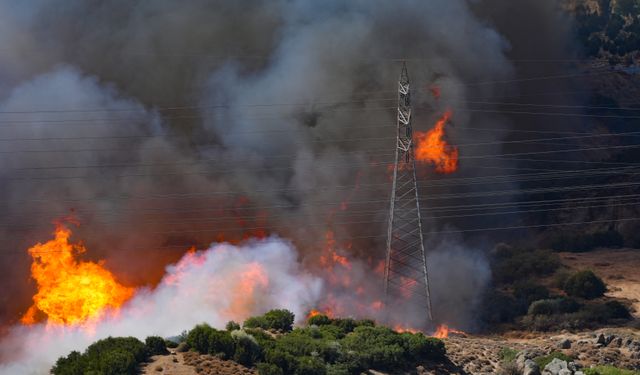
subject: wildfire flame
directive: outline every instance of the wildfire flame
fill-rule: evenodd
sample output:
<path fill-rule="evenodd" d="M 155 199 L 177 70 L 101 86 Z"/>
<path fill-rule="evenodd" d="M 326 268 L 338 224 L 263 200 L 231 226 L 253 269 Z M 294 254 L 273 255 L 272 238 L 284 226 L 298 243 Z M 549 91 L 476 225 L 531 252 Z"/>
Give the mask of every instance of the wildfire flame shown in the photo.
<path fill-rule="evenodd" d="M 437 172 L 447 174 L 455 172 L 458 167 L 458 148 L 450 145 L 445 141 L 445 131 L 444 127 L 448 123 L 452 116 L 452 112 L 448 109 L 436 123 L 433 129 L 427 132 L 416 132 L 416 141 L 415 156 L 417 161 L 425 162 L 433 164 Z"/>
<path fill-rule="evenodd" d="M 33 297 L 33 304 L 21 319 L 22 323 L 28 325 L 36 323 L 38 313 L 45 313 L 48 323 L 75 325 L 83 323 L 90 319 L 99 317 L 108 309 L 116 310 L 133 295 L 135 289 L 124 286 L 117 282 L 113 274 L 104 268 L 102 263 L 80 261 L 75 257 L 87 250 L 81 245 L 68 243 L 72 232 L 59 224 L 54 232 L 55 238 L 43 244 L 39 243 L 27 250 L 33 259 L 31 267 L 31 277 L 36 281 L 38 288 L 37 292 Z"/>
<path fill-rule="evenodd" d="M 322 311 L 315 309 L 310 310 L 308 314 L 307 315 L 307 320 L 312 317 L 320 315 L 324 315 L 330 318 L 334 318 L 334 316 L 333 311 L 329 308 L 327 308 Z"/>
<path fill-rule="evenodd" d="M 439 326 L 438 326 L 436 330 L 432 336 L 441 339 L 448 338 L 451 333 L 466 336 L 466 333 L 462 331 L 453 329 L 448 326 L 449 325 L 443 324 Z"/>

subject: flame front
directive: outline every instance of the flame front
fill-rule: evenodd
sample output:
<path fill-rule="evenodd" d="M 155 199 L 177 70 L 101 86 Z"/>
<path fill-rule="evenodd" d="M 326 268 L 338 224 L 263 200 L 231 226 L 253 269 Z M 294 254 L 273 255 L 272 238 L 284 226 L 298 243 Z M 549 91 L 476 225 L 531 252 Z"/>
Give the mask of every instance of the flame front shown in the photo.
<path fill-rule="evenodd" d="M 436 123 L 433 129 L 427 132 L 416 132 L 415 135 L 416 140 L 415 157 L 417 161 L 430 163 L 434 165 L 437 172 L 447 174 L 455 172 L 458 167 L 458 148 L 450 145 L 445 141 L 445 126 L 452 116 L 452 112 L 448 109 L 441 118 Z"/>
<path fill-rule="evenodd" d="M 441 339 L 448 338 L 451 333 L 466 336 L 466 333 L 462 331 L 450 328 L 447 324 L 443 324 L 439 326 L 438 326 L 436 330 L 433 335 L 433 337 Z"/>
<path fill-rule="evenodd" d="M 31 267 L 31 277 L 37 282 L 38 290 L 33 297 L 33 304 L 20 320 L 24 324 L 33 324 L 37 321 L 36 316 L 40 312 L 45 314 L 49 323 L 64 324 L 80 324 L 90 319 L 99 317 L 107 309 L 117 309 L 133 295 L 135 289 L 126 287 L 117 282 L 113 274 L 107 270 L 99 263 L 79 261 L 75 255 L 83 253 L 87 250 L 81 245 L 69 243 L 70 230 L 59 225 L 55 232 L 55 238 L 43 244 L 39 243 L 27 250 L 33 259 Z"/>

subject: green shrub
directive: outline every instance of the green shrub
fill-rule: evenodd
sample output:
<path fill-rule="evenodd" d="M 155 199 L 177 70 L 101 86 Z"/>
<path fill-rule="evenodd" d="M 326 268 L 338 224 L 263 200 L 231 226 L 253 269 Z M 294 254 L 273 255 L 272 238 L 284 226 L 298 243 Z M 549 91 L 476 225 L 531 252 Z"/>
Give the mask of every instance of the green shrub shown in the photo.
<path fill-rule="evenodd" d="M 165 341 L 165 346 L 168 348 L 173 348 L 171 349 L 177 348 L 177 347 L 179 343 L 176 342 L 168 339 L 166 340 Z"/>
<path fill-rule="evenodd" d="M 222 331 L 214 330 L 210 334 L 208 344 L 208 354 L 221 355 L 223 359 L 228 359 L 233 357 L 235 353 L 235 343 L 229 331 Z"/>
<path fill-rule="evenodd" d="M 342 363 L 339 363 L 335 364 L 329 364 L 327 367 L 327 375 L 351 375 L 349 368 L 346 364 Z"/>
<path fill-rule="evenodd" d="M 405 351 L 404 355 L 407 360 L 413 363 L 416 363 L 423 360 L 443 360 L 446 353 L 444 342 L 441 340 L 425 336 L 421 333 L 402 333 L 400 336 L 402 343 L 402 345 Z"/>
<path fill-rule="evenodd" d="M 284 374 L 290 374 L 294 372 L 297 366 L 297 360 L 295 356 L 286 351 L 282 348 L 278 347 L 279 348 L 275 348 L 267 350 L 264 356 L 265 357 L 265 361 L 278 367 L 283 370 Z"/>
<path fill-rule="evenodd" d="M 272 310 L 266 313 L 264 316 L 267 321 L 269 325 L 269 328 L 279 330 L 283 332 L 291 332 L 293 324 L 295 319 L 295 315 L 291 312 L 287 310 L 283 309 L 275 309 L 277 310 Z"/>
<path fill-rule="evenodd" d="M 332 323 L 332 319 L 325 315 L 319 314 L 320 315 L 315 315 L 310 317 L 307 321 L 308 325 L 318 325 L 316 326 L 328 325 Z"/>
<path fill-rule="evenodd" d="M 547 250 L 538 249 L 534 250 L 530 249 L 521 249 L 510 247 L 502 244 L 495 249 L 492 259 L 492 273 L 495 281 L 499 284 L 506 284 L 515 282 L 521 280 L 525 280 L 533 276 L 544 276 L 553 274 L 560 265 L 559 257 L 555 254 Z"/>
<path fill-rule="evenodd" d="M 248 318 L 244 323 L 242 327 L 251 328 L 261 328 L 267 330 L 278 330 L 284 332 L 288 332 L 292 330 L 293 323 L 295 318 L 294 314 L 287 310 L 283 309 L 278 309 L 274 310 L 271 310 L 261 316 Z"/>
<path fill-rule="evenodd" d="M 162 337 L 156 336 L 150 336 L 145 339 L 145 344 L 147 351 L 148 355 L 164 355 L 169 353 L 167 349 L 166 342 Z"/>
<path fill-rule="evenodd" d="M 569 362 L 573 361 L 573 358 L 561 352 L 553 352 L 548 355 L 535 358 L 534 357 L 534 361 L 539 365 L 540 369 L 544 369 L 546 365 L 550 363 L 553 359 L 558 359 Z"/>
<path fill-rule="evenodd" d="M 613 301 L 608 301 L 604 304 L 608 310 L 608 315 L 610 319 L 629 319 L 632 317 L 630 312 L 627 306 L 618 301 L 612 300 Z"/>
<path fill-rule="evenodd" d="M 516 350 L 507 347 L 500 349 L 499 356 L 500 360 L 504 363 L 509 363 L 514 362 L 516 357 L 519 352 Z"/>
<path fill-rule="evenodd" d="M 322 333 L 319 329 L 305 328 L 297 328 L 290 333 L 279 338 L 276 343 L 276 348 L 288 353 L 296 357 L 309 356 L 314 352 L 319 353 L 323 351 L 323 346 L 327 344 L 323 338 Z"/>
<path fill-rule="evenodd" d="M 413 365 L 418 357 L 422 359 L 440 359 L 444 357 L 445 351 L 444 345 L 441 340 L 427 338 L 420 334 L 415 335 L 409 334 L 399 334 L 385 327 L 374 327 L 360 326 L 342 340 L 343 347 L 350 355 L 347 360 L 347 364 L 354 370 L 363 371 L 367 369 L 390 370 L 396 370 L 403 367 Z"/>
<path fill-rule="evenodd" d="M 568 295 L 588 299 L 597 298 L 603 296 L 606 289 L 604 282 L 590 270 L 583 270 L 585 271 L 580 271 L 570 276 L 566 281 L 563 289 Z"/>
<path fill-rule="evenodd" d="M 235 331 L 230 334 L 235 342 L 235 352 L 232 358 L 237 362 L 250 368 L 255 363 L 262 359 L 262 350 L 254 337 L 243 331 Z"/>
<path fill-rule="evenodd" d="M 240 330 L 241 328 L 240 324 L 234 321 L 230 321 L 226 324 L 225 329 L 230 332 L 236 330 Z"/>
<path fill-rule="evenodd" d="M 209 347 L 210 337 L 215 330 L 207 324 L 202 323 L 196 326 L 188 332 L 186 340 L 187 345 L 192 349 L 197 351 L 200 353 L 205 354 L 209 353 Z"/>
<path fill-rule="evenodd" d="M 339 328 L 345 335 L 352 332 L 357 327 L 357 323 L 354 319 L 348 318 L 342 318 L 340 319 L 333 319 L 332 324 L 333 325 Z"/>
<path fill-rule="evenodd" d="M 258 316 L 256 317 L 250 317 L 245 320 L 243 324 L 243 328 L 256 328 L 269 329 L 269 325 L 267 321 L 264 317 L 265 316 Z"/>
<path fill-rule="evenodd" d="M 138 365 L 133 353 L 127 351 L 122 349 L 117 349 L 102 354 L 99 358 L 99 373 L 105 375 L 112 375 L 135 374 L 137 373 Z"/>
<path fill-rule="evenodd" d="M 629 319 L 631 315 L 627 307 L 619 302 L 617 301 L 609 301 L 604 303 L 591 303 L 585 306 L 583 310 L 579 312 L 580 317 L 587 323 L 599 323 L 604 324 L 608 323 L 612 320 L 621 319 Z"/>
<path fill-rule="evenodd" d="M 321 360 L 317 358 L 313 357 L 303 357 L 298 360 L 298 364 L 296 369 L 294 373 L 296 375 L 326 375 L 327 372 L 325 363 Z"/>
<path fill-rule="evenodd" d="M 139 364 L 147 359 L 147 349 L 144 343 L 133 337 L 119 338 L 114 338 L 111 337 L 98 341 L 88 347 L 83 354 L 76 352 L 69 353 L 69 356 L 59 358 L 51 371 L 55 375 L 64 375 L 89 374 L 93 373 L 109 375 L 125 375 L 137 373 Z"/>
<path fill-rule="evenodd" d="M 362 319 L 356 321 L 356 327 L 375 327 L 376 325 L 375 321 L 371 319 Z"/>
<path fill-rule="evenodd" d="M 254 337 L 254 338 L 260 346 L 260 347 L 264 349 L 271 348 L 275 345 L 275 341 L 274 337 L 267 332 L 259 328 L 248 328 L 243 330 L 248 334 Z"/>
<path fill-rule="evenodd" d="M 76 351 L 72 351 L 68 356 L 64 357 L 60 357 L 56 362 L 51 372 L 55 375 L 84 375 L 85 368 L 88 368 L 88 364 L 85 363 L 86 359 L 81 353 Z"/>
<path fill-rule="evenodd" d="M 528 315 L 551 315 L 556 314 L 571 313 L 575 312 L 579 310 L 581 306 L 575 300 L 568 298 L 558 298 L 556 299 L 547 299 L 543 300 L 535 301 L 530 305 L 528 311 Z"/>
<path fill-rule="evenodd" d="M 247 328 L 243 330 L 223 331 L 215 329 L 206 324 L 200 324 L 182 335 L 185 339 L 178 346 L 225 357 L 249 367 L 257 364 L 259 375 L 356 375 L 368 369 L 395 370 L 413 368 L 423 360 L 442 361 L 445 357 L 445 347 L 443 341 L 420 334 L 399 333 L 385 327 L 378 327 L 373 320 L 334 319 L 330 324 L 316 325 L 296 329 L 284 334 L 271 334 L 262 328 Z M 66 357 L 59 358 L 52 370 L 53 375 L 115 374 L 124 375 L 137 373 L 139 365 L 150 354 L 166 350 L 166 342 L 160 337 L 154 336 L 146 339 L 145 344 L 134 338 L 110 338 L 93 343 L 84 353 L 72 352 Z M 284 310 L 274 310 L 274 314 L 258 317 L 273 329 L 286 330 L 294 314 L 286 314 Z"/>
<path fill-rule="evenodd" d="M 640 371 L 622 369 L 611 366 L 596 366 L 596 367 L 584 369 L 585 375 L 640 375 Z"/>
<path fill-rule="evenodd" d="M 284 374 L 282 369 L 274 364 L 261 362 L 257 364 L 257 368 L 258 372 L 259 375 L 282 375 Z"/>

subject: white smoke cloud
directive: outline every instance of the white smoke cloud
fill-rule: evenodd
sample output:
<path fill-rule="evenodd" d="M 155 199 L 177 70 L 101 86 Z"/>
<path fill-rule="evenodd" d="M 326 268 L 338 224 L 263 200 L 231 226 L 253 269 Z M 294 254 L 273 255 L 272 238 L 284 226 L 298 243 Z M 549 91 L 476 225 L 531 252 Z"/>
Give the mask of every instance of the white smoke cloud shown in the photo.
<path fill-rule="evenodd" d="M 239 246 L 227 244 L 217 244 L 205 251 L 185 255 L 179 262 L 167 267 L 167 272 L 161 283 L 153 290 L 140 290 L 128 304 L 121 309 L 118 316 L 103 319 L 90 329 L 41 325 L 29 326 L 16 326 L 0 343 L 0 357 L 9 358 L 11 362 L 0 365 L 0 374 L 43 374 L 54 364 L 56 359 L 74 350 L 82 351 L 92 342 L 110 336 L 134 336 L 141 339 L 151 335 L 172 336 L 203 322 L 222 328 L 228 320 L 241 321 L 249 316 L 263 313 L 271 308 L 287 308 L 302 319 L 308 307 L 315 305 L 322 288 L 321 280 L 304 272 L 299 266 L 295 248 L 287 241 L 274 237 L 263 240 L 249 241 Z"/>

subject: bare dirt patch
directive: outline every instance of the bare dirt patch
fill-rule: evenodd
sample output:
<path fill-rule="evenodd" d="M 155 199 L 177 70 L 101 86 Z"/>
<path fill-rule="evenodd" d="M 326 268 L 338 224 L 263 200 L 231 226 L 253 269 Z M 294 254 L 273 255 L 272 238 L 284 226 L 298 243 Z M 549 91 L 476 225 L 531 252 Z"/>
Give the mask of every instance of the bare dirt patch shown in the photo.
<path fill-rule="evenodd" d="M 144 366 L 141 373 L 144 375 L 157 374 L 188 375 L 198 375 L 194 367 L 186 364 L 185 362 L 184 353 L 176 353 L 173 349 L 169 355 L 157 355 L 152 357 L 152 361 Z"/>

